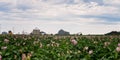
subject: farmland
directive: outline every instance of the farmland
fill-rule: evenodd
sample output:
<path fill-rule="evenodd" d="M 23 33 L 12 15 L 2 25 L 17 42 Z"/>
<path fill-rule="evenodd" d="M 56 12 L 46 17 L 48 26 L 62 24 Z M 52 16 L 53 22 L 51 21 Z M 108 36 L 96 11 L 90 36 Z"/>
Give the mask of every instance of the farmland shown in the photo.
<path fill-rule="evenodd" d="M 5 60 L 119 60 L 120 58 L 120 36 L 52 36 L 54 35 L 48 36 L 24 36 L 14 35 L 12 36 L 8 35 L 0 35 L 0 59 Z M 71 38 L 75 38 L 73 39 L 78 43 L 74 44 L 71 41 Z"/>

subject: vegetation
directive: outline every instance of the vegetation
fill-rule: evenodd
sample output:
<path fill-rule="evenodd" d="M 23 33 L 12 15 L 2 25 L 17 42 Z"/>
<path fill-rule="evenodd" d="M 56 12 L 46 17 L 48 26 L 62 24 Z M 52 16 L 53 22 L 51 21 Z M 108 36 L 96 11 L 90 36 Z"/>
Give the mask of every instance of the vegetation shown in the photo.
<path fill-rule="evenodd" d="M 120 35 L 120 32 L 116 31 L 111 31 L 113 32 L 110 32 L 104 35 Z"/>
<path fill-rule="evenodd" d="M 1 35 L 0 38 L 0 59 L 5 60 L 119 60 L 120 58 L 120 40 L 119 36 L 41 36 L 37 37 L 33 36 L 11 36 Z M 72 40 L 70 39 L 74 37 L 76 37 Z"/>

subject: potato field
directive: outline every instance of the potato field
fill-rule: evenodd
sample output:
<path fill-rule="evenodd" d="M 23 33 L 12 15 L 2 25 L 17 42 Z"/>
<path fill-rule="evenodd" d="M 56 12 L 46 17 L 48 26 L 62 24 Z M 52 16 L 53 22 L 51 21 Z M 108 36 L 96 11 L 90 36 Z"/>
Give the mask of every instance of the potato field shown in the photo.
<path fill-rule="evenodd" d="M 29 36 L 13 35 L 14 36 L 6 35 L 0 35 L 0 60 L 120 60 L 120 36 L 53 36 L 55 35 L 47 36 Z"/>

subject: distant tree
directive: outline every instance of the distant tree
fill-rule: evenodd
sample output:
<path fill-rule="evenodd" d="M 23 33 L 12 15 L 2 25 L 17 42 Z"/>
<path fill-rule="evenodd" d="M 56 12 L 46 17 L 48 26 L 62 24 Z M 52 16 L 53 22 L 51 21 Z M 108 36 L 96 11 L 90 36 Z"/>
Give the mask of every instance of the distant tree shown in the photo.
<path fill-rule="evenodd" d="M 82 33 L 80 32 L 78 33 L 76 34 L 78 35 L 82 35 Z"/>
<path fill-rule="evenodd" d="M 12 35 L 13 34 L 11 30 L 7 32 L 9 33 L 7 34 Z"/>
<path fill-rule="evenodd" d="M 114 31 L 112 31 L 106 34 L 104 35 L 120 35 L 120 32 Z"/>

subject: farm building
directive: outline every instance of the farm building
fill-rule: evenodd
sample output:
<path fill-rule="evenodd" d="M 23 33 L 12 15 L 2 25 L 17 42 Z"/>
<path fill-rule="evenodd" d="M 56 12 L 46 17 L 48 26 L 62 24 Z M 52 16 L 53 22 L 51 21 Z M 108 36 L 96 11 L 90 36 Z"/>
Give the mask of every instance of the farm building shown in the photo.
<path fill-rule="evenodd" d="M 9 34 L 6 32 L 2 32 L 3 35 Z"/>
<path fill-rule="evenodd" d="M 32 30 L 34 31 L 31 32 L 31 35 L 45 35 L 46 33 L 42 31 L 39 30 L 41 29 L 36 28 Z"/>
<path fill-rule="evenodd" d="M 31 32 L 31 35 L 40 35 L 40 29 L 36 28 L 32 30 L 34 31 Z"/>
<path fill-rule="evenodd" d="M 62 28 L 61 30 L 59 30 L 57 35 L 70 35 L 70 33 L 66 31 L 65 32 Z"/>

